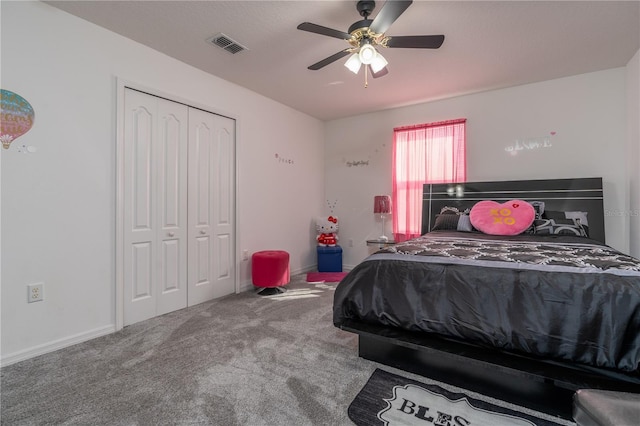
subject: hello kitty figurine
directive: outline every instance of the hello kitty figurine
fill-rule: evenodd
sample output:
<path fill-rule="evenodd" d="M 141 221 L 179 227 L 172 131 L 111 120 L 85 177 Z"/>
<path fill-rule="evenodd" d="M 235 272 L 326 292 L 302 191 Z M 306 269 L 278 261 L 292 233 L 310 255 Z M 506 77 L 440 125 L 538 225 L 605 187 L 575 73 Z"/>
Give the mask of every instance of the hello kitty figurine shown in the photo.
<path fill-rule="evenodd" d="M 336 246 L 338 241 L 338 236 L 337 234 L 339 226 L 337 217 L 333 216 L 329 216 L 328 218 L 324 219 L 318 219 L 316 223 L 316 229 L 318 233 L 317 240 L 319 246 Z"/>

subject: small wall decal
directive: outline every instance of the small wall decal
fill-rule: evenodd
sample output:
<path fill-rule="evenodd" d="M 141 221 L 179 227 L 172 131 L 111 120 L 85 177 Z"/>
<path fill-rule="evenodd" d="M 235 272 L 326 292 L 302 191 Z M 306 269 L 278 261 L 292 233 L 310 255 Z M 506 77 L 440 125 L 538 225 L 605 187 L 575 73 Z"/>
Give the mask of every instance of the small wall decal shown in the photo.
<path fill-rule="evenodd" d="M 280 163 L 290 164 L 294 164 L 294 160 L 292 159 L 285 158 L 276 153 L 275 155 L 275 159 Z"/>
<path fill-rule="evenodd" d="M 33 125 L 35 114 L 33 108 L 29 102 L 16 93 L 6 90 L 0 88 L 0 139 L 4 149 L 9 149 L 10 144 L 16 139 L 30 130 Z"/>
<path fill-rule="evenodd" d="M 38 149 L 34 146 L 22 144 L 23 145 L 18 145 L 16 148 L 17 152 L 25 154 L 31 153 L 35 153 L 37 150 Z"/>
<path fill-rule="evenodd" d="M 553 147 L 552 146 L 551 138 L 556 135 L 556 131 L 551 131 L 550 136 L 546 136 L 527 138 L 522 138 L 516 139 L 512 145 L 509 145 L 504 148 L 506 152 L 514 156 L 521 152 Z"/>
<path fill-rule="evenodd" d="M 332 204 L 329 200 L 326 200 L 329 208 L 330 213 L 333 214 L 334 214 L 334 210 L 336 206 L 337 202 L 337 200 L 334 200 Z"/>
<path fill-rule="evenodd" d="M 343 158 L 342 161 L 347 167 L 360 167 L 369 166 L 371 161 L 373 157 L 381 153 L 381 150 L 386 149 L 386 144 L 384 143 L 379 147 L 375 147 L 372 154 L 366 155 L 364 159 L 347 161 L 347 160 Z"/>

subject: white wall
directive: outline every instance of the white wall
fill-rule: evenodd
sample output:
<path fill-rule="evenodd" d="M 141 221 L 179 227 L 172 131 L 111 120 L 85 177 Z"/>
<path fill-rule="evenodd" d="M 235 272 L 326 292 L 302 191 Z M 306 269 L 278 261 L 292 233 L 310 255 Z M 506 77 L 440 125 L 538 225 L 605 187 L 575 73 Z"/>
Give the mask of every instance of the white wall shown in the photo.
<path fill-rule="evenodd" d="M 239 250 L 285 249 L 290 252 L 292 273 L 310 269 L 315 266 L 314 218 L 324 213 L 324 123 L 240 87 L 211 76 L 178 61 L 40 2 L 2 2 L 1 7 L 2 88 L 18 93 L 30 102 L 36 113 L 34 128 L 1 153 L 2 258 L 1 353 L 3 365 L 98 335 L 112 332 L 115 322 L 115 310 L 116 78 L 124 78 L 238 119 L 239 191 Z M 27 283 L 45 282 L 45 301 L 27 304 Z M 241 288 L 251 286 L 249 262 L 241 262 L 239 255 Z M 16 150 L 20 144 L 37 147 L 36 153 L 22 154 Z"/>
<path fill-rule="evenodd" d="M 630 253 L 635 257 L 640 258 L 640 52 L 639 50 L 626 66 L 627 74 L 626 78 L 627 86 L 627 100 L 628 154 L 628 169 L 630 196 L 629 216 L 630 226 Z"/>
<path fill-rule="evenodd" d="M 327 198 L 337 201 L 337 214 L 341 220 L 340 235 L 345 268 L 351 268 L 370 253 L 364 240 L 380 236 L 381 224 L 372 214 L 373 196 L 377 194 L 391 194 L 392 131 L 393 127 L 467 117 L 467 180 L 472 181 L 589 177 L 603 177 L 605 189 L 605 210 L 624 210 L 628 208 L 628 186 L 625 168 L 627 147 L 625 67 L 449 99 L 331 121 L 326 127 L 326 184 Z M 625 252 L 629 251 L 628 220 L 607 216 L 605 223 L 608 244 Z M 517 140 L 548 137 L 552 147 L 528 151 L 520 151 L 514 156 L 505 149 Z M 351 161 L 368 161 L 368 165 L 348 167 Z M 387 221 L 387 236 L 391 231 L 391 223 Z"/>

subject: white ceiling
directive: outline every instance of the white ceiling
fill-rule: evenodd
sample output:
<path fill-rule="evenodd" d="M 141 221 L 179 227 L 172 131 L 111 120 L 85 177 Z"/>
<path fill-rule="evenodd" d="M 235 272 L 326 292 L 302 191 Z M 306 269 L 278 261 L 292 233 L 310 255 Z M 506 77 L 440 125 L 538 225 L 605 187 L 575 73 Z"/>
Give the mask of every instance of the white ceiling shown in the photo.
<path fill-rule="evenodd" d="M 387 31 L 387 35 L 445 34 L 445 41 L 440 49 L 382 49 L 381 53 L 388 59 L 389 75 L 376 79 L 369 79 L 369 87 L 365 89 L 363 70 L 356 76 L 343 66 L 346 57 L 315 72 L 306 67 L 349 46 L 344 40 L 297 30 L 297 25 L 305 21 L 346 32 L 351 24 L 362 19 L 356 10 L 356 1 L 48 1 L 49 4 L 134 40 L 214 75 L 252 90 L 322 120 L 326 120 L 455 96 L 625 66 L 640 47 L 640 1 L 415 1 Z M 207 43 L 206 39 L 221 32 L 249 49 L 234 55 Z M 384 2 L 378 1 L 372 17 L 380 10 Z"/>

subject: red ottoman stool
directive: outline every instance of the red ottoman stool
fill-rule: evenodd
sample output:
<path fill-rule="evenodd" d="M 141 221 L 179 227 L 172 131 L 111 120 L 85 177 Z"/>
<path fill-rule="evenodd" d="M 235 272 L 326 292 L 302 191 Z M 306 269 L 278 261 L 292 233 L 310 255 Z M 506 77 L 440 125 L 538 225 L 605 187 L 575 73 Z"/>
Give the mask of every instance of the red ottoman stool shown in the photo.
<path fill-rule="evenodd" d="M 263 288 L 257 293 L 261 295 L 272 295 L 281 293 L 285 291 L 282 287 L 290 282 L 289 257 L 289 252 L 278 250 L 269 250 L 256 252 L 252 256 L 252 280 L 254 286 Z"/>

